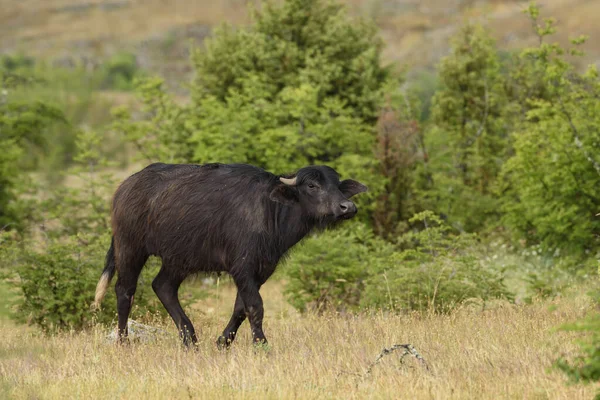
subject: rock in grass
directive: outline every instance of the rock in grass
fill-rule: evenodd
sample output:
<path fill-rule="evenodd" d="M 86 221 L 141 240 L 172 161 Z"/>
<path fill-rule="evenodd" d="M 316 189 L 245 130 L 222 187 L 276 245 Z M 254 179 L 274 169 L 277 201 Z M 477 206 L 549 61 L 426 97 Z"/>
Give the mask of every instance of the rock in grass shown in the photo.
<path fill-rule="evenodd" d="M 130 341 L 146 343 L 156 341 L 157 338 L 162 337 L 167 337 L 168 333 L 163 329 L 143 324 L 129 318 L 128 323 L 128 337 Z M 113 343 L 117 341 L 117 328 L 107 335 L 107 340 Z"/>

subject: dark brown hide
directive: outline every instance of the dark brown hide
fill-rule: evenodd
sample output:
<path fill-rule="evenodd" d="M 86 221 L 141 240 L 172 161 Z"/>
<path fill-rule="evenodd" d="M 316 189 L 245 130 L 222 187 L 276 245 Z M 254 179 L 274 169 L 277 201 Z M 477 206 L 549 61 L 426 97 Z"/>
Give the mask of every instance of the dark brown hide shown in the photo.
<path fill-rule="evenodd" d="M 288 250 L 311 231 L 354 216 L 358 210 L 348 198 L 367 190 L 365 186 L 353 180 L 340 181 L 337 173 L 327 166 L 314 166 L 303 168 L 283 183 L 280 177 L 253 166 L 238 164 L 175 165 L 163 164 L 152 164 L 124 181 L 115 193 L 112 212 L 113 241 L 107 255 L 106 266 L 98 286 L 96 304 L 100 302 L 113 275 L 118 272 L 116 287 L 120 336 L 125 338 L 128 318 L 141 269 L 151 254 L 162 258 L 162 268 L 153 282 L 155 292 L 175 322 L 186 344 L 197 342 L 193 325 L 180 306 L 177 296 L 179 286 L 186 277 L 201 271 L 228 272 L 239 289 L 231 320 L 217 343 L 227 346 L 233 341 L 240 324 L 249 317 L 254 340 L 258 342 L 266 342 L 262 329 L 263 308 L 259 288 L 271 276 L 280 260 Z"/>

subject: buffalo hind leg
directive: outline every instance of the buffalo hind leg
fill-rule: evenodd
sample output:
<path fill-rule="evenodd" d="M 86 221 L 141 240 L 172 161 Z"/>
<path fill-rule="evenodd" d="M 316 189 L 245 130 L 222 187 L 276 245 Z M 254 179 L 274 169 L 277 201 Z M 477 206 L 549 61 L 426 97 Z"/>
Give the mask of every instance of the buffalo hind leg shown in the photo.
<path fill-rule="evenodd" d="M 153 289 L 167 311 L 172 318 L 178 328 L 181 339 L 186 347 L 192 344 L 197 344 L 197 339 L 194 327 L 182 308 L 178 298 L 178 291 L 183 279 L 171 276 L 163 266 L 153 281 L 152 285 Z"/>
<path fill-rule="evenodd" d="M 245 307 L 239 292 L 236 297 L 233 313 L 230 320 L 227 326 L 224 330 L 221 336 L 218 338 L 217 343 L 218 348 L 221 349 L 228 348 L 235 339 L 237 333 L 240 326 L 246 318 Z"/>
<path fill-rule="evenodd" d="M 126 262 L 122 262 L 117 266 L 118 276 L 115 289 L 117 300 L 118 324 L 118 335 L 119 343 L 124 343 L 128 335 L 127 324 L 130 312 L 133 304 L 135 292 L 137 287 L 137 282 L 142 269 L 148 257 L 147 256 L 137 255 Z M 125 257 L 121 257 L 122 261 Z"/>
<path fill-rule="evenodd" d="M 244 311 L 249 320 L 251 327 L 253 342 L 256 344 L 267 344 L 267 340 L 263 332 L 262 325 L 264 314 L 263 302 L 259 290 L 261 285 L 253 279 L 245 277 L 240 279 L 234 277 L 234 280 L 238 289 L 238 293 L 244 305 Z"/>

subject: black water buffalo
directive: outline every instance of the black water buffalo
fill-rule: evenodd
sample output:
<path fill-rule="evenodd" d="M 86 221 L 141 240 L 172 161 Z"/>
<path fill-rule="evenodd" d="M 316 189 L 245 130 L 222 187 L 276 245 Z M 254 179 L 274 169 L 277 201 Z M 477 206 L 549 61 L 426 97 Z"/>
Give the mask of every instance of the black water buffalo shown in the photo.
<path fill-rule="evenodd" d="M 232 317 L 216 343 L 221 347 L 231 344 L 241 323 L 249 317 L 254 342 L 267 342 L 262 329 L 263 303 L 258 290 L 272 274 L 282 256 L 312 230 L 323 228 L 344 219 L 352 218 L 357 212 L 356 206 L 349 198 L 368 189 L 362 184 L 351 179 L 340 181 L 338 173 L 328 166 L 312 166 L 300 169 L 295 175 L 278 176 L 251 165 L 234 164 L 178 165 L 156 163 L 125 179 L 114 195 L 112 209 L 112 242 L 106 257 L 106 264 L 96 290 L 95 307 L 99 305 L 116 270 L 118 274 L 116 285 L 119 339 L 123 340 L 127 335 L 127 323 L 139 275 L 149 256 L 156 255 L 162 259 L 162 267 L 152 284 L 154 291 L 176 324 L 185 345 L 197 342 L 194 327 L 179 303 L 178 290 L 183 280 L 190 275 L 202 271 L 226 272 L 231 275 L 238 289 Z"/>

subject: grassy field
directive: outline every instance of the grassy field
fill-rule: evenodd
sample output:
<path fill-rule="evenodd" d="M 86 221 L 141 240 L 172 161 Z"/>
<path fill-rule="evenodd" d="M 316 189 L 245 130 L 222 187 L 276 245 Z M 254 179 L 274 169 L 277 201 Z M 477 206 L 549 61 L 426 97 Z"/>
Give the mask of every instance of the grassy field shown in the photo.
<path fill-rule="evenodd" d="M 229 352 L 218 352 L 213 342 L 225 325 L 235 293 L 229 285 L 222 286 L 211 296 L 192 308 L 191 317 L 200 333 L 199 351 L 186 352 L 178 344 L 175 330 L 170 321 L 159 323 L 168 333 L 148 343 L 134 343 L 124 348 L 108 342 L 103 328 L 80 334 L 66 334 L 49 338 L 38 335 L 31 329 L 5 322 L 0 328 L 0 398 L 32 399 L 93 398 L 105 399 L 146 398 L 315 398 L 500 399 L 591 399 L 597 387 L 568 384 L 561 373 L 549 368 L 558 355 L 574 353 L 573 334 L 554 330 L 557 326 L 582 316 L 592 308 L 582 290 L 561 299 L 522 306 L 499 303 L 488 309 L 464 307 L 451 315 L 441 316 L 414 315 L 394 316 L 380 314 L 355 316 L 332 315 L 322 316 L 300 316 L 283 301 L 280 282 L 267 283 L 264 290 L 266 313 L 265 330 L 271 346 L 269 350 L 254 350 L 251 345 L 248 324 L 243 324 L 238 340 Z M 368 368 L 383 348 L 398 343 L 411 343 L 430 365 L 429 373 L 413 358 L 406 357 L 402 364 L 397 353 L 385 356 L 367 375 Z"/>

